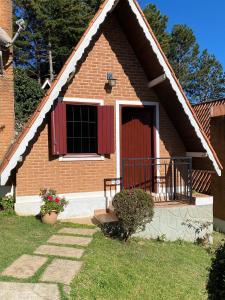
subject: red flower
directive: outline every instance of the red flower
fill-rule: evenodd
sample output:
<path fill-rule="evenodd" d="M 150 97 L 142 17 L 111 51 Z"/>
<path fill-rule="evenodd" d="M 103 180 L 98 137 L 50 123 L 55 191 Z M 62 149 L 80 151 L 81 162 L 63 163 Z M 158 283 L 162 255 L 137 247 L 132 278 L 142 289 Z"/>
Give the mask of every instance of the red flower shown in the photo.
<path fill-rule="evenodd" d="M 59 197 L 58 199 L 57 197 L 55 200 L 56 203 L 59 203 L 60 201 Z"/>
<path fill-rule="evenodd" d="M 53 196 L 49 196 L 46 198 L 50 201 L 53 201 Z"/>

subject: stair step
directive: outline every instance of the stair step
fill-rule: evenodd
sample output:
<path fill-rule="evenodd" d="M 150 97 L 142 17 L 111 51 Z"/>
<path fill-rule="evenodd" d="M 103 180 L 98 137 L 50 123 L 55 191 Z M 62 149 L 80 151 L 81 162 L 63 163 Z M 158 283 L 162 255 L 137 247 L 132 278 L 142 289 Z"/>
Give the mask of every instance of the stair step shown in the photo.
<path fill-rule="evenodd" d="M 94 217 L 96 218 L 99 223 L 104 224 L 116 222 L 118 222 L 118 218 L 117 217 L 114 213 L 113 211 L 109 210 L 106 211 L 106 209 L 98 209 L 100 210 L 95 210 Z"/>

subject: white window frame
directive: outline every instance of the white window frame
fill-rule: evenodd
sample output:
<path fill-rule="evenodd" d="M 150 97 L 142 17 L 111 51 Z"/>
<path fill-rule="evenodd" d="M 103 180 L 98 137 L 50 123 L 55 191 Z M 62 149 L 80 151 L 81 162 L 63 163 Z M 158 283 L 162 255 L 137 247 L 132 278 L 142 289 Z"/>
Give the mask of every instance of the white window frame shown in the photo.
<path fill-rule="evenodd" d="M 62 162 L 81 161 L 101 161 L 105 160 L 105 156 L 104 155 L 92 154 L 67 154 L 59 157 L 59 161 Z M 64 102 L 86 104 L 84 105 L 93 104 L 97 104 L 101 106 L 105 105 L 104 104 L 104 100 L 100 99 L 79 98 L 70 97 L 59 97 L 59 101 L 60 100 Z"/>

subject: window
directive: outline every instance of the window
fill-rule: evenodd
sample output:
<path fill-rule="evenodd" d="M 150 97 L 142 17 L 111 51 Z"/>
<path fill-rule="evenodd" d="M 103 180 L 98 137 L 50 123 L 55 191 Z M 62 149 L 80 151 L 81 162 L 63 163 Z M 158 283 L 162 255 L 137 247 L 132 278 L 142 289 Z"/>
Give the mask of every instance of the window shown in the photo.
<path fill-rule="evenodd" d="M 67 153 L 97 153 L 97 106 L 79 105 L 67 105 L 66 108 L 67 132 Z"/>
<path fill-rule="evenodd" d="M 82 104 L 78 105 L 74 104 L 68 104 L 63 101 L 56 101 L 51 112 L 51 151 L 53 155 L 58 155 L 63 156 L 69 154 L 92 154 L 105 155 L 114 153 L 115 148 L 114 145 L 114 106 L 96 106 L 89 104 L 88 105 Z"/>

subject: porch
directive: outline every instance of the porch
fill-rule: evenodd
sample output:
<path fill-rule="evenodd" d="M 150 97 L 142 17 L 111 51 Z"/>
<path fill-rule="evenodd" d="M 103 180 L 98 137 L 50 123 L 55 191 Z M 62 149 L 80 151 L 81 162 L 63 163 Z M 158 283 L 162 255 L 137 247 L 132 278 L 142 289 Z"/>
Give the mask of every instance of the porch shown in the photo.
<path fill-rule="evenodd" d="M 151 194 L 156 206 L 189 205 L 192 203 L 192 158 L 186 157 L 173 157 L 169 158 L 123 158 L 121 168 L 122 178 L 109 178 L 104 180 L 104 191 L 106 202 L 106 210 L 109 208 L 111 200 L 116 193 L 122 190 L 138 189 L 142 189 L 146 192 Z"/>
<path fill-rule="evenodd" d="M 193 192 L 192 179 L 193 175 L 192 166 L 192 158 L 186 157 L 173 157 L 169 158 L 127 158 L 123 159 L 121 169 L 122 178 L 118 178 L 104 179 L 105 209 L 95 210 L 95 217 L 99 223 L 104 224 L 110 223 L 118 221 L 112 205 L 112 199 L 116 193 L 124 189 L 129 189 L 139 188 L 151 194 L 155 203 L 155 212 L 153 220 L 151 224 L 147 224 L 146 230 L 139 235 L 150 238 L 156 238 L 163 235 L 169 240 L 184 239 L 190 241 L 194 241 L 196 237 L 194 230 L 190 230 L 190 224 L 200 224 L 208 222 L 212 223 L 213 217 L 212 208 L 213 198 L 207 195 L 196 196 Z M 212 226 L 209 227 L 209 232 L 212 232 Z"/>

